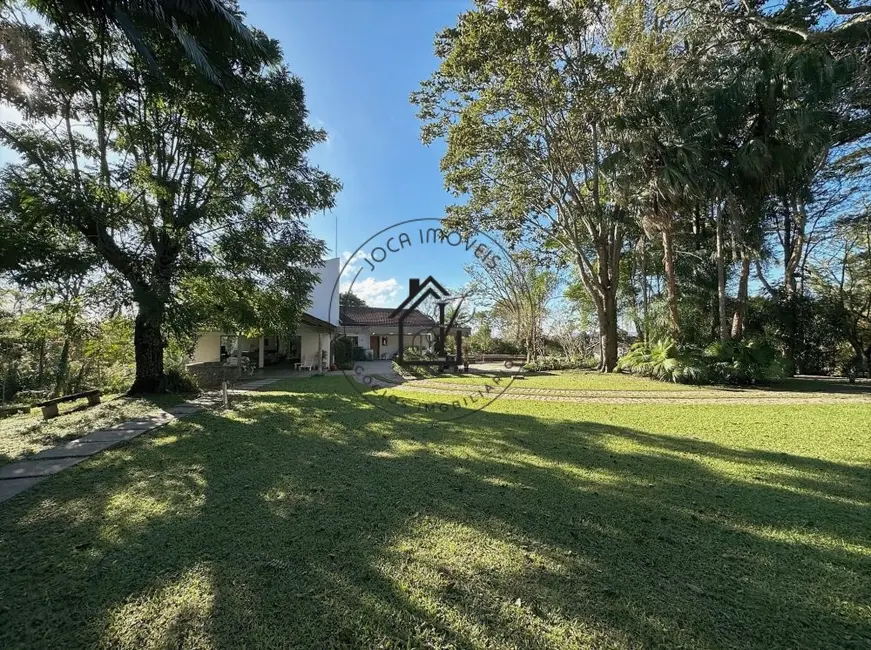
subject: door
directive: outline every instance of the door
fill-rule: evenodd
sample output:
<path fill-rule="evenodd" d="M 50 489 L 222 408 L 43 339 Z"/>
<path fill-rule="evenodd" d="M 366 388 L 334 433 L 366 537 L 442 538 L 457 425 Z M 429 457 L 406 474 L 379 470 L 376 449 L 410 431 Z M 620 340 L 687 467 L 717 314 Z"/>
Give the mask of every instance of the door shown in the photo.
<path fill-rule="evenodd" d="M 374 335 L 370 337 L 370 347 L 373 351 L 374 359 L 380 359 L 380 337 Z"/>

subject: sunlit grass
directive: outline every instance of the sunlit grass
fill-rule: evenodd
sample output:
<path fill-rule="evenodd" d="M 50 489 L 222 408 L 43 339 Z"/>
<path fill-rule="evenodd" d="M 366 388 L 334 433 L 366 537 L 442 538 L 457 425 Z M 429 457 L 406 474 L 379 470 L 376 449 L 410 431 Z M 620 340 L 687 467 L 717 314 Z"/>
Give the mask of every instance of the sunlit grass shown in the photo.
<path fill-rule="evenodd" d="M 490 373 L 466 375 L 454 374 L 435 378 L 429 381 L 444 383 L 471 384 L 494 383 L 495 379 L 500 386 L 510 382 L 517 387 L 609 391 L 685 391 L 690 392 L 700 390 L 692 386 L 657 381 L 625 374 L 608 374 L 586 371 L 560 371 L 536 373 L 507 372 L 501 373 Z"/>
<path fill-rule="evenodd" d="M 176 395 L 166 395 L 148 399 L 130 398 L 115 394 L 103 396 L 101 404 L 81 410 L 75 410 L 88 405 L 85 399 L 60 404 L 61 415 L 49 420 L 43 420 L 41 410 L 35 407 L 30 413 L 0 419 L 0 462 L 9 462 L 38 452 L 66 441 L 80 437 L 94 430 L 147 415 L 181 402 L 186 398 Z"/>
<path fill-rule="evenodd" d="M 859 383 L 851 385 L 846 379 L 826 379 L 794 378 L 777 381 L 758 386 L 696 386 L 655 380 L 623 373 L 601 373 L 581 370 L 575 371 L 556 371 L 536 373 L 515 372 L 462 373 L 445 375 L 426 380 L 427 384 L 489 385 L 502 388 L 506 386 L 519 389 L 545 389 L 606 392 L 614 391 L 625 392 L 682 392 L 686 397 L 699 396 L 719 396 L 736 393 L 752 395 L 763 395 L 770 392 L 804 394 L 836 395 L 849 394 L 871 396 L 871 383 Z"/>
<path fill-rule="evenodd" d="M 1 647 L 225 648 L 230 647 L 371 648 L 748 648 L 863 648 L 871 641 L 867 578 L 871 569 L 871 484 L 869 480 L 871 405 L 721 405 L 561 404 L 499 399 L 482 412 L 436 425 L 425 415 L 397 418 L 362 398 L 342 377 L 287 382 L 241 401 L 234 412 L 201 414 L 167 426 L 50 479 L 0 507 L 0 559 Z"/>

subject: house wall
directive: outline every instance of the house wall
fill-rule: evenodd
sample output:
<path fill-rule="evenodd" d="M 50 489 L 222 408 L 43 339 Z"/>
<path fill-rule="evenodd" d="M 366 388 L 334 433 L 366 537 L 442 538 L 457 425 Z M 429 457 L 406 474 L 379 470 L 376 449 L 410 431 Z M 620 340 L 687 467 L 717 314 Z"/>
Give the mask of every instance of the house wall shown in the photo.
<path fill-rule="evenodd" d="M 382 340 L 380 347 L 380 354 L 385 356 L 389 359 L 399 351 L 399 338 L 398 334 L 386 334 L 387 329 L 382 328 L 384 331 L 379 332 L 379 328 L 358 328 L 346 327 L 340 329 L 342 334 L 346 336 L 357 336 L 359 346 L 365 349 L 370 349 L 370 336 L 377 336 L 381 339 L 386 338 L 388 343 L 385 345 Z M 410 334 L 405 332 L 404 339 L 404 347 L 408 348 L 413 346 L 422 347 L 421 343 L 426 343 L 431 348 L 432 342 L 421 341 L 420 337 L 413 336 L 419 332 L 414 332 Z M 396 332 L 396 328 L 390 328 L 390 331 Z"/>
<path fill-rule="evenodd" d="M 311 304 L 305 311 L 312 316 L 335 325 L 339 323 L 339 285 L 338 281 L 340 269 L 340 261 L 338 257 L 324 261 L 321 267 L 310 267 L 309 270 L 318 275 L 319 278 L 309 295 Z"/>
<path fill-rule="evenodd" d="M 200 334 L 196 342 L 193 354 L 191 357 L 191 362 L 196 363 L 203 363 L 220 361 L 220 350 L 221 332 L 205 332 Z"/>
<path fill-rule="evenodd" d="M 297 334 L 300 338 L 301 350 L 301 361 L 310 361 L 317 365 L 319 344 L 318 339 L 318 331 L 316 328 L 302 324 L 297 329 Z M 330 351 L 330 334 L 326 332 L 320 332 L 321 339 L 320 343 L 321 349 Z"/>

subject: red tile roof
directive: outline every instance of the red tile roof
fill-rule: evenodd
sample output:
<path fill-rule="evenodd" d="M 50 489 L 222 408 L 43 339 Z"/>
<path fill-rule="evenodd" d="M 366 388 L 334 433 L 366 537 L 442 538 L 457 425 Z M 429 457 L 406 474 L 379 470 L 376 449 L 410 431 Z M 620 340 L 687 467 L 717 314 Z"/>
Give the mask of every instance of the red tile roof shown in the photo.
<path fill-rule="evenodd" d="M 393 308 L 359 307 L 344 307 L 340 308 L 339 323 L 343 326 L 375 326 L 398 327 L 399 318 L 389 318 Z M 439 325 L 430 317 L 425 315 L 418 310 L 413 310 L 406 315 L 404 322 L 404 328 L 435 328 Z"/>

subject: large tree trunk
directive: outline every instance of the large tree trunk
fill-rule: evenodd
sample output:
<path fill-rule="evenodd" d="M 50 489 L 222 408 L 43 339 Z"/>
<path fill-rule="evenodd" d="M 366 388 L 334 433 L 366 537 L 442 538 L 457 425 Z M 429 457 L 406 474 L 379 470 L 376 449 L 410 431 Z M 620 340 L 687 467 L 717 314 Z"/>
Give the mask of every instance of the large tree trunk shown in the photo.
<path fill-rule="evenodd" d="M 69 358 L 70 342 L 67 336 L 64 341 L 55 376 L 54 388 L 52 392 L 52 397 L 57 397 L 63 395 L 64 389 L 66 385 L 69 367 Z"/>
<path fill-rule="evenodd" d="M 600 349 L 601 369 L 604 372 L 612 372 L 617 368 L 618 352 L 618 327 L 617 318 L 616 301 L 614 297 L 606 297 L 599 318 Z"/>
<path fill-rule="evenodd" d="M 64 323 L 64 342 L 55 377 L 55 382 L 53 396 L 59 396 L 63 394 L 67 386 L 69 373 L 69 361 L 71 341 L 75 324 L 75 320 L 74 316 L 68 315 Z"/>
<path fill-rule="evenodd" d="M 737 298 L 737 302 L 732 321 L 731 337 L 736 340 L 740 340 L 743 336 L 744 320 L 748 298 L 748 289 L 750 269 L 750 260 L 746 249 L 742 254 L 742 263 Z"/>
<path fill-rule="evenodd" d="M 141 304 L 135 321 L 134 338 L 134 349 L 136 369 L 136 378 L 129 391 L 130 394 L 144 394 L 160 392 L 163 387 L 164 372 L 163 359 L 164 343 L 161 331 L 162 313 L 145 310 Z"/>
<path fill-rule="evenodd" d="M 646 246 L 643 235 L 641 241 L 641 272 L 642 300 L 643 340 L 649 343 L 650 338 L 649 333 L 650 326 L 649 323 L 649 291 L 647 273 Z"/>
<path fill-rule="evenodd" d="M 678 304 L 678 292 L 676 280 L 675 258 L 674 253 L 671 227 L 667 226 L 662 229 L 663 248 L 664 246 L 663 261 L 665 270 L 667 285 L 667 299 L 669 312 L 670 328 L 670 333 L 673 338 L 677 340 L 680 335 Z"/>
<path fill-rule="evenodd" d="M 718 294 L 719 334 L 721 341 L 727 341 L 730 337 L 730 331 L 727 312 L 726 311 L 727 298 L 726 291 L 726 278 L 724 254 L 724 241 L 722 211 L 721 206 L 714 206 L 715 214 L 716 254 L 716 262 Z"/>

